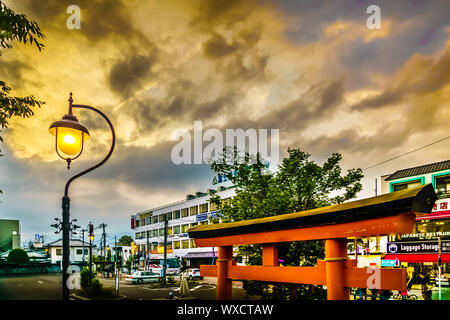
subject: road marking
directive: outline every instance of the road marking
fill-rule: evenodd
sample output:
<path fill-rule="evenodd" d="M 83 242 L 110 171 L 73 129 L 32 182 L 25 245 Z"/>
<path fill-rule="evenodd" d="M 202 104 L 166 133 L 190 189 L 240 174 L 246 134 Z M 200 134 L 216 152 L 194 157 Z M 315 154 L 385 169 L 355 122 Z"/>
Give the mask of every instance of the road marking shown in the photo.
<path fill-rule="evenodd" d="M 43 284 L 45 282 L 39 281 L 38 282 L 38 283 Z"/>

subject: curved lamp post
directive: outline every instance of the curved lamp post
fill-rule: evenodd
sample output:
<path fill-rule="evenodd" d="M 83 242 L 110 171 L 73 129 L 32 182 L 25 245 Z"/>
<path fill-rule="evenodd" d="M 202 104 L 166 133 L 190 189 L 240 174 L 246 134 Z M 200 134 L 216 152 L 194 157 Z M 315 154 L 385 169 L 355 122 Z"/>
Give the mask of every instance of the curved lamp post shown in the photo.
<path fill-rule="evenodd" d="M 72 93 L 70 93 L 68 114 L 64 115 L 62 120 L 56 121 L 51 124 L 48 131 L 55 136 L 55 148 L 58 155 L 67 162 L 68 169 L 70 169 L 71 161 L 79 157 L 83 150 L 84 141 L 90 138 L 89 130 L 79 123 L 77 118 L 73 115 L 72 110 L 74 108 L 88 109 L 94 111 L 102 116 L 108 124 L 112 133 L 112 142 L 110 150 L 104 159 L 97 164 L 71 177 L 66 183 L 65 188 L 64 195 L 62 199 L 63 219 L 62 223 L 63 239 L 63 300 L 69 300 L 68 275 L 67 270 L 69 266 L 69 258 L 70 200 L 68 193 L 70 183 L 79 177 L 101 166 L 110 158 L 115 146 L 115 132 L 111 122 L 104 113 L 93 107 L 85 105 L 73 104 Z M 62 152 L 65 156 L 61 155 Z"/>

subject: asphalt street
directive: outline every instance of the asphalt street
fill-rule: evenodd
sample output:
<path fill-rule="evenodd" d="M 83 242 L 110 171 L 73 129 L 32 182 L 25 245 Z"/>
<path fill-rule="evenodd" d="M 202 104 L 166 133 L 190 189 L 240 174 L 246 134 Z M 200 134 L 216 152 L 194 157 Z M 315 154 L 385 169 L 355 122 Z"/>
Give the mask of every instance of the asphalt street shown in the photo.
<path fill-rule="evenodd" d="M 61 274 L 50 274 L 46 275 L 0 276 L 0 300 L 59 300 L 62 296 L 61 287 L 62 281 Z M 131 300 L 168 299 L 170 291 L 174 293 L 175 297 L 181 297 L 179 291 L 179 287 L 158 288 L 154 288 L 149 284 L 132 284 L 122 280 L 119 283 L 119 293 L 126 296 Z M 202 300 L 216 300 L 216 286 L 210 281 L 199 281 L 201 282 L 190 283 L 187 297 Z M 233 300 L 239 300 L 244 298 L 244 289 L 234 286 L 233 291 Z M 99 280 L 106 286 L 114 287 L 114 279 L 100 277 Z"/>
<path fill-rule="evenodd" d="M 40 274 L 36 275 L 32 275 L 0 276 L 0 300 L 60 300 L 62 296 L 62 291 L 61 287 L 62 281 L 61 274 L 49 274 L 43 275 Z M 155 288 L 148 284 L 132 284 L 122 280 L 119 283 L 119 292 L 130 300 L 142 300 L 165 299 L 169 298 L 169 293 L 173 292 L 176 297 L 180 298 L 179 287 Z M 215 279 L 211 278 L 205 278 L 204 280 L 193 283 L 189 283 L 189 289 L 188 298 L 203 300 L 216 300 L 216 290 Z M 233 282 L 233 300 L 243 300 L 245 293 L 239 282 Z M 442 287 L 442 300 L 450 300 L 450 287 Z M 100 277 L 99 280 L 106 286 L 114 287 L 114 279 Z M 417 295 L 420 300 L 422 299 L 421 290 L 414 288 L 409 292 Z M 433 300 L 438 300 L 438 289 L 436 286 L 433 290 Z"/>

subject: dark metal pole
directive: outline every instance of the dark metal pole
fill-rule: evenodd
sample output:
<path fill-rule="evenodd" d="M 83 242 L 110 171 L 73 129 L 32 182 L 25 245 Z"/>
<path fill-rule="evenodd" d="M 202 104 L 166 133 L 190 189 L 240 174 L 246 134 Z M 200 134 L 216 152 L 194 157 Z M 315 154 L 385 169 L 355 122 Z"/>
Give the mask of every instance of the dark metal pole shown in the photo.
<path fill-rule="evenodd" d="M 149 246 L 149 232 L 147 229 L 146 234 L 146 254 L 147 252 L 146 257 L 146 269 L 148 269 L 149 263 L 149 257 L 150 253 Z"/>
<path fill-rule="evenodd" d="M 69 234 L 70 212 L 70 199 L 68 195 L 69 187 L 72 181 L 85 174 L 99 167 L 105 163 L 111 156 L 115 146 L 115 132 L 113 126 L 111 122 L 104 113 L 93 107 L 85 105 L 76 105 L 72 104 L 72 101 L 69 101 L 69 110 L 71 111 L 72 108 L 79 108 L 88 109 L 94 111 L 99 114 L 105 119 L 109 126 L 111 130 L 112 134 L 112 144 L 110 150 L 106 156 L 102 161 L 95 165 L 71 177 L 67 182 L 65 186 L 64 195 L 62 200 L 63 214 L 62 231 L 63 229 L 63 285 L 62 283 L 63 291 L 63 300 L 69 300 L 69 290 L 67 284 L 68 276 L 67 271 L 69 264 Z"/>
<path fill-rule="evenodd" d="M 69 299 L 69 293 L 68 283 L 67 283 L 69 275 L 67 272 L 70 263 L 69 259 L 70 249 L 69 241 L 70 242 L 69 236 L 70 210 L 70 199 L 67 195 L 62 198 L 62 210 L 63 208 L 62 217 L 62 223 L 63 239 L 62 237 L 63 245 L 63 259 L 62 263 L 63 271 L 62 269 L 63 275 L 63 281 L 62 290 L 63 300 L 68 301 Z"/>
<path fill-rule="evenodd" d="M 166 282 L 166 278 L 167 262 L 167 233 L 168 223 L 167 214 L 164 214 L 164 220 L 165 218 L 164 225 L 164 256 L 163 275 L 163 283 L 165 286 Z"/>
<path fill-rule="evenodd" d="M 89 268 L 90 276 L 92 276 L 92 239 L 90 236 L 89 241 Z"/>
<path fill-rule="evenodd" d="M 85 252 L 84 239 L 84 235 L 85 231 L 88 231 L 85 229 L 83 229 L 81 230 L 82 234 L 82 244 L 83 256 L 82 254 L 83 267 L 85 267 Z"/>

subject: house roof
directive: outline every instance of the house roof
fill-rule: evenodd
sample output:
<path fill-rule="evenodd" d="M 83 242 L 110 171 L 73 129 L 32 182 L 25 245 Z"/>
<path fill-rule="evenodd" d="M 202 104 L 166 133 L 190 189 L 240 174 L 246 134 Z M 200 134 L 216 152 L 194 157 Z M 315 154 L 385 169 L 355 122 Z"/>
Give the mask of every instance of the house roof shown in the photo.
<path fill-rule="evenodd" d="M 83 247 L 83 241 L 79 239 L 70 239 L 69 246 L 72 247 Z M 62 239 L 61 239 L 45 244 L 44 243 L 44 247 L 62 247 Z M 84 247 L 89 246 L 89 242 L 84 241 Z M 92 244 L 92 247 L 96 247 L 96 245 Z"/>
<path fill-rule="evenodd" d="M 385 194 L 379 196 L 320 208 L 292 213 L 236 222 L 204 225 L 198 225 L 190 228 L 188 231 L 190 238 L 211 238 L 224 236 L 273 231 L 342 223 L 358 221 L 396 215 L 407 212 L 426 213 L 430 213 L 437 198 L 434 189 L 430 183 L 426 185 Z"/>
<path fill-rule="evenodd" d="M 399 170 L 392 174 L 384 180 L 386 180 L 386 181 L 390 180 L 394 180 L 413 176 L 435 172 L 441 171 L 445 170 L 450 169 L 450 160 L 445 160 L 447 161 L 444 161 L 428 164 L 410 168 Z"/>

